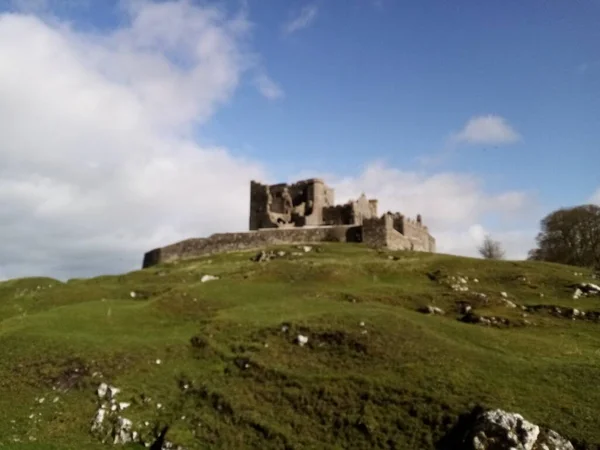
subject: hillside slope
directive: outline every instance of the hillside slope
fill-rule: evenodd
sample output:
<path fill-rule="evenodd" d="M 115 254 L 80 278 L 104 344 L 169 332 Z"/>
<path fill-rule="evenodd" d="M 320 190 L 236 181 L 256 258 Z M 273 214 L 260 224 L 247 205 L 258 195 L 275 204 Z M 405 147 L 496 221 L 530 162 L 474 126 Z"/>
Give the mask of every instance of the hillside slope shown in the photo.
<path fill-rule="evenodd" d="M 380 253 L 355 244 L 329 244 L 307 252 L 288 246 L 274 249 L 287 254 L 265 262 L 250 261 L 251 253 L 221 255 L 114 276 L 62 282 L 44 278 L 11 280 L 0 284 L 0 442 L 4 448 L 56 449 L 107 448 L 113 445 L 108 424 L 120 414 L 132 421 L 133 428 L 149 442 L 167 425 L 166 439 L 189 449 L 286 448 L 329 448 L 434 449 L 458 418 L 476 405 L 519 412 L 532 422 L 552 428 L 584 449 L 600 446 L 600 324 L 591 311 L 600 310 L 600 296 L 573 297 L 573 284 L 594 280 L 592 273 L 560 265 L 529 262 L 500 262 L 412 252 Z M 120 389 L 113 414 L 107 398 L 99 399 L 97 389 L 102 382 Z M 102 400 L 108 406 L 102 431 L 89 431 Z M 425 314 L 418 310 L 429 305 L 443 309 L 445 315 Z M 473 309 L 469 323 L 462 321 L 468 303 Z M 297 343 L 298 334 L 309 339 L 304 346 Z M 490 325 L 478 316 L 499 318 Z M 220 279 L 201 282 L 207 273 Z M 560 309 L 538 308 L 534 305 L 551 305 Z M 587 317 L 574 312 L 573 308 L 588 312 Z"/>

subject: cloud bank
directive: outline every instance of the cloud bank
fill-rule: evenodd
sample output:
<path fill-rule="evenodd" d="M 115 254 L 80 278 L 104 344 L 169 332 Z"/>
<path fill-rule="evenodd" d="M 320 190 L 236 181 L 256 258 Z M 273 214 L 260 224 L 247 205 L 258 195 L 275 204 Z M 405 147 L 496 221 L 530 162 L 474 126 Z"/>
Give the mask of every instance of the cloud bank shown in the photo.
<path fill-rule="evenodd" d="M 200 7 L 184 0 L 166 3 L 139 1 L 125 3 L 126 19 L 121 27 L 103 34 L 78 32 L 60 21 L 47 22 L 28 14 L 0 14 L 0 234 L 3 238 L 0 278 L 43 275 L 65 278 L 124 272 L 139 268 L 145 251 L 190 237 L 248 229 L 249 180 L 273 181 L 261 163 L 235 156 L 224 147 L 199 145 L 194 134 L 222 105 L 230 102 L 243 77 L 250 74 L 268 99 L 284 95 L 276 83 L 256 63 L 257 57 L 247 43 L 251 26 L 243 13 L 229 15 L 215 7 Z M 511 223 L 531 208 L 531 196 L 521 192 L 487 193 L 481 180 L 469 174 L 404 172 L 375 162 L 358 175 L 323 174 L 327 181 L 336 188 L 338 203 L 359 196 L 361 191 L 380 199 L 380 211 L 397 210 L 413 216 L 420 212 L 436 237 L 440 251 L 473 255 L 487 216 L 497 214 Z M 515 229 L 493 237 L 505 239 L 509 257 L 521 257 L 530 247 L 527 234 L 519 231 Z M 317 171 L 305 174 L 309 177 L 320 175 Z"/>
<path fill-rule="evenodd" d="M 159 4 L 144 2 L 129 3 L 127 25 L 106 35 L 81 34 L 64 25 L 50 25 L 31 15 L 5 14 L 0 16 L 0 233 L 3 237 L 3 257 L 0 268 L 4 277 L 43 274 L 65 277 L 118 272 L 140 267 L 142 252 L 186 236 L 246 228 L 247 188 L 250 179 L 266 177 L 260 164 L 234 157 L 224 148 L 198 146 L 191 137 L 193 126 L 206 120 L 231 97 L 248 65 L 241 41 L 248 32 L 248 24 L 242 16 L 229 17 L 217 8 L 200 8 L 184 1 Z"/>

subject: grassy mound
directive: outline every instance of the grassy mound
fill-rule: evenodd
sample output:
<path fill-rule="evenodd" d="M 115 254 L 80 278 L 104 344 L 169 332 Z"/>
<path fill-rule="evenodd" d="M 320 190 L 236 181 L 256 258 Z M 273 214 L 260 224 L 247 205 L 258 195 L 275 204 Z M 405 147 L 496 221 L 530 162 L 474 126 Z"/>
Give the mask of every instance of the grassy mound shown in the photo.
<path fill-rule="evenodd" d="M 221 255 L 114 276 L 62 282 L 44 278 L 21 279 L 0 283 L 0 442 L 4 448 L 55 449 L 107 448 L 113 444 L 108 432 L 90 433 L 90 427 L 100 403 L 95 390 L 102 381 L 119 388 L 118 401 L 130 404 L 118 414 L 131 420 L 136 431 L 150 440 L 167 428 L 166 439 L 189 449 L 263 448 L 268 449 L 333 448 L 435 449 L 460 416 L 477 405 L 518 412 L 534 423 L 551 428 L 586 449 L 600 445 L 600 389 L 600 323 L 534 306 L 547 305 L 566 311 L 600 311 L 600 296 L 574 297 L 572 284 L 592 280 L 592 274 L 566 266 L 529 262 L 500 262 L 411 252 L 381 253 L 357 245 L 331 244 L 301 255 L 293 247 L 277 247 L 287 255 L 265 262 L 252 262 L 249 253 Z M 497 318 L 493 324 L 461 322 L 467 303 L 479 317 Z M 420 307 L 440 307 L 446 314 L 422 314 Z M 205 274 L 219 276 L 218 280 L 201 282 Z M 305 346 L 297 343 L 298 334 L 309 338 Z"/>

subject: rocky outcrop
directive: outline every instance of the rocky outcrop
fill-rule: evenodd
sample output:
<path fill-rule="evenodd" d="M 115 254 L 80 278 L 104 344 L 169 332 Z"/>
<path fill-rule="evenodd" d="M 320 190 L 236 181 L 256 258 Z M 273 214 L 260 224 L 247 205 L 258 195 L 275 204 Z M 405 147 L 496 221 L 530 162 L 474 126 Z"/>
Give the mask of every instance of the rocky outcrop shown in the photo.
<path fill-rule="evenodd" d="M 552 430 L 541 427 L 526 420 L 522 415 L 497 409 L 491 410 L 484 410 L 479 408 L 460 418 L 458 425 L 442 440 L 439 447 L 443 450 L 457 449 L 468 450 L 575 450 L 571 442 Z"/>

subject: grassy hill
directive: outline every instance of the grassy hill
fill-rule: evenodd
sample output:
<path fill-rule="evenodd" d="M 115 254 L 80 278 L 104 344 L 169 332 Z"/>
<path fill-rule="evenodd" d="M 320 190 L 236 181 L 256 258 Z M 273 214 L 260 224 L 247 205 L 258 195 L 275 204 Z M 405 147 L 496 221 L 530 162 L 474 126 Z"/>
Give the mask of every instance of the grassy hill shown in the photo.
<path fill-rule="evenodd" d="M 1 448 L 56 449 L 101 449 L 113 446 L 89 430 L 100 401 L 95 391 L 102 381 L 119 388 L 118 401 L 131 404 L 119 414 L 132 420 L 134 429 L 146 437 L 168 424 L 167 440 L 191 449 L 273 449 L 328 448 L 433 449 L 461 415 L 478 404 L 520 413 L 532 422 L 551 428 L 587 449 L 600 445 L 600 322 L 520 308 L 542 304 L 587 311 L 600 310 L 600 296 L 573 299 L 573 283 L 592 280 L 592 273 L 565 266 L 532 262 L 501 262 L 412 252 L 380 253 L 357 245 L 331 244 L 298 256 L 294 247 L 278 247 L 286 256 L 262 263 L 250 261 L 251 253 L 220 255 L 113 276 L 62 282 L 45 278 L 18 279 L 0 283 L 0 439 Z M 461 322 L 461 300 L 470 303 L 478 315 L 505 318 L 509 322 L 494 326 Z M 429 305 L 444 309 L 445 315 L 422 314 L 417 309 Z M 299 333 L 309 338 L 303 347 L 295 340 Z M 200 282 L 205 274 L 219 276 L 219 280 Z"/>

